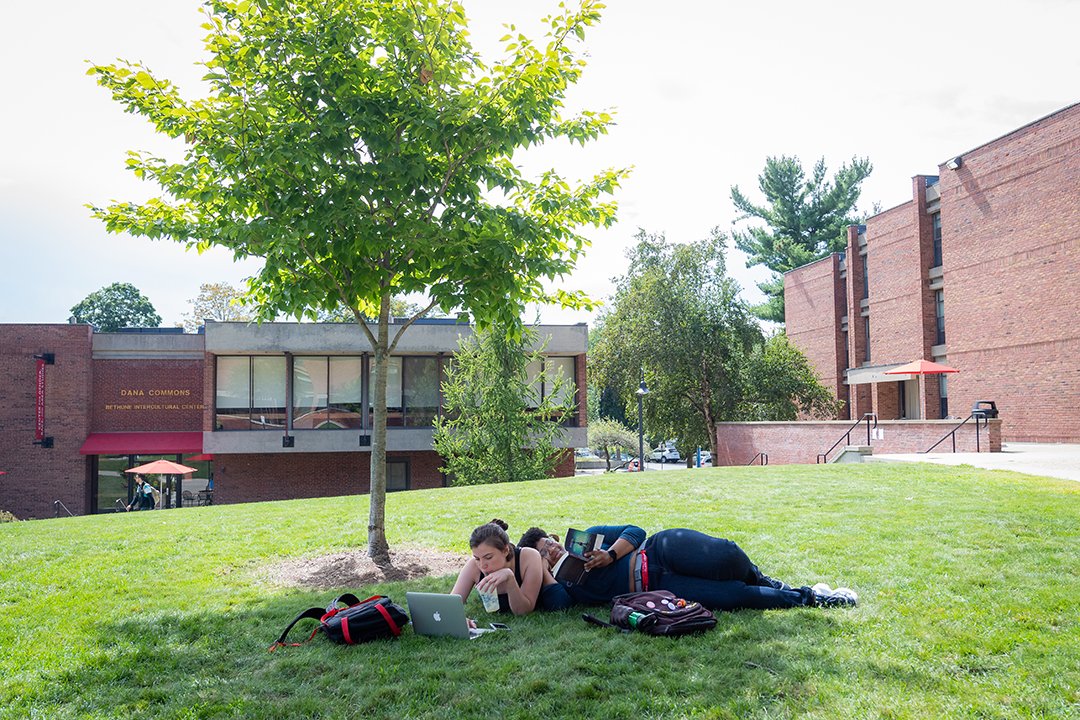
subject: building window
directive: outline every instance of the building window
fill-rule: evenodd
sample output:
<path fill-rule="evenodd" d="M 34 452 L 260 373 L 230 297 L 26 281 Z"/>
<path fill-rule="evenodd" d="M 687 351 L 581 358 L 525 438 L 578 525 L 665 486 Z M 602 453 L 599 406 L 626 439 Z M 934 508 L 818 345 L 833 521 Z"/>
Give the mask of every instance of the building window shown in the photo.
<path fill-rule="evenodd" d="M 936 290 L 935 295 L 936 334 L 936 344 L 940 345 L 945 343 L 945 332 L 944 309 L 943 290 Z"/>
<path fill-rule="evenodd" d="M 437 357 L 405 357 L 403 368 L 404 425 L 408 427 L 430 427 L 438 415 L 440 402 L 440 380 L 439 361 Z"/>
<path fill-rule="evenodd" d="M 387 427 L 402 427 L 404 423 L 402 396 L 402 357 L 390 357 L 387 361 L 387 378 L 386 393 Z M 375 363 L 372 358 L 369 369 L 369 398 L 368 402 L 369 424 L 373 426 L 373 419 L 375 392 Z"/>
<path fill-rule="evenodd" d="M 387 384 L 387 426 L 430 427 L 440 411 L 440 384 L 443 377 L 439 358 L 435 356 L 395 356 L 388 359 Z M 369 412 L 373 424 L 374 376 L 374 363 L 369 371 L 371 389 L 369 393 Z"/>
<path fill-rule="evenodd" d="M 293 362 L 293 428 L 298 429 L 356 429 L 362 427 L 362 398 L 363 358 L 358 356 L 326 356 L 320 357 L 294 357 Z"/>
<path fill-rule="evenodd" d="M 386 491 L 401 491 L 410 489 L 411 482 L 409 461 L 406 459 L 387 459 L 386 464 Z"/>
<path fill-rule="evenodd" d="M 282 356 L 223 356 L 217 358 L 217 374 L 215 394 L 216 430 L 284 429 L 286 416 L 286 358 Z"/>
<path fill-rule="evenodd" d="M 871 349 L 870 318 L 866 316 L 864 323 L 864 330 L 865 352 L 864 361 L 868 364 L 871 360 Z"/>
<path fill-rule="evenodd" d="M 864 253 L 861 255 L 862 277 L 862 299 L 869 299 L 869 287 L 868 264 L 868 255 Z"/>
<path fill-rule="evenodd" d="M 576 406 L 577 393 L 575 372 L 576 364 L 575 356 L 561 357 L 552 356 L 530 362 L 527 368 L 528 388 L 530 395 L 528 402 L 530 408 L 537 408 L 545 397 L 556 407 L 572 408 Z M 577 420 L 572 416 L 567 423 L 574 426 Z"/>
<path fill-rule="evenodd" d="M 938 377 L 940 404 L 940 418 L 947 418 L 949 414 L 948 405 L 948 380 L 947 375 L 941 373 Z"/>
<path fill-rule="evenodd" d="M 933 238 L 933 262 L 932 267 L 937 267 L 942 265 L 942 234 L 940 213 L 935 213 L 930 217 L 932 218 Z"/>

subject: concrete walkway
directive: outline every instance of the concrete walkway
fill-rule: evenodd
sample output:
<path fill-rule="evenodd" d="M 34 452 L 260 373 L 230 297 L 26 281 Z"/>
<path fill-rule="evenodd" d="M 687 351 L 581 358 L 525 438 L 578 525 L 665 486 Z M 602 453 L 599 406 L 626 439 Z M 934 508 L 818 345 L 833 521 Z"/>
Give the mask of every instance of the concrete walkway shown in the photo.
<path fill-rule="evenodd" d="M 1011 443 L 1004 443 L 1002 453 L 942 453 L 874 455 L 865 459 L 872 462 L 923 462 L 946 465 L 956 465 L 965 464 L 980 468 L 1008 470 L 1035 475 L 1065 479 L 1080 482 L 1080 444 Z"/>

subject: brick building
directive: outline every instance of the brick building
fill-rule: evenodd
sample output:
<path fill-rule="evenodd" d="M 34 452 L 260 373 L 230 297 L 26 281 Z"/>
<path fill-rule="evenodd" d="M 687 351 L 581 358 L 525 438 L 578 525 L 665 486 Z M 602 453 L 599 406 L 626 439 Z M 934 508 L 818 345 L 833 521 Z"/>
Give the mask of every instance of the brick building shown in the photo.
<path fill-rule="evenodd" d="M 1001 413 L 1004 441 L 1080 442 L 1080 326 L 1074 320 L 1080 281 L 1080 104 L 1075 104 L 954 157 L 939 166 L 937 176 L 915 175 L 912 200 L 868 218 L 865 225 L 849 228 L 847 250 L 785 274 L 786 325 L 789 338 L 809 356 L 821 378 L 847 405 L 845 419 L 875 411 L 881 419 L 927 418 L 966 417 L 977 400 L 994 400 Z M 946 376 L 890 376 L 882 374 L 904 363 L 923 358 L 950 365 L 960 372 Z"/>
<path fill-rule="evenodd" d="M 127 469 L 162 456 L 198 469 L 164 492 L 167 505 L 243 502 L 367 493 L 373 417 L 370 399 L 371 358 L 362 335 L 351 325 L 207 323 L 205 333 L 187 334 L 170 329 L 96 334 L 89 325 L 0 325 L 0 370 L 7 381 L 0 389 L 0 424 L 6 431 L 0 453 L 0 507 L 21 518 L 50 517 L 63 508 L 76 515 L 111 511 L 132 492 Z M 441 381 L 446 363 L 471 328 L 450 320 L 419 321 L 404 332 L 389 367 L 387 462 L 388 490 L 444 486 L 440 457 L 432 450 L 432 420 L 441 410 Z M 539 335 L 547 341 L 542 362 L 531 368 L 539 393 L 552 392 L 549 378 L 558 373 L 569 379 L 556 400 L 577 403 L 577 410 L 564 431 L 562 446 L 572 448 L 586 445 L 585 325 L 539 327 Z M 555 474 L 573 475 L 573 455 L 567 451 Z"/>

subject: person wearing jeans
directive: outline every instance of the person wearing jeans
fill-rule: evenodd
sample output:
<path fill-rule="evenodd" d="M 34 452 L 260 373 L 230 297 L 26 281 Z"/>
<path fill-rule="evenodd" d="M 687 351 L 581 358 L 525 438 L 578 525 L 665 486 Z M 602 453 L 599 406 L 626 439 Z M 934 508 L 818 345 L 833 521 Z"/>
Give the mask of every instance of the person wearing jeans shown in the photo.
<path fill-rule="evenodd" d="M 561 583 L 565 593 L 548 592 L 543 604 L 546 609 L 560 609 L 575 604 L 597 604 L 609 602 L 615 595 L 642 590 L 667 590 L 678 596 L 716 610 L 761 609 L 779 609 L 808 606 L 855 606 L 858 596 L 846 587 L 833 590 L 824 584 L 795 588 L 764 575 L 735 542 L 688 529 L 667 529 L 646 537 L 645 530 L 632 525 L 590 527 L 587 532 L 605 535 L 601 549 L 588 552 L 588 579 L 580 584 Z M 565 552 L 557 537 L 534 526 L 521 537 L 520 546 L 536 548 L 551 568 Z"/>

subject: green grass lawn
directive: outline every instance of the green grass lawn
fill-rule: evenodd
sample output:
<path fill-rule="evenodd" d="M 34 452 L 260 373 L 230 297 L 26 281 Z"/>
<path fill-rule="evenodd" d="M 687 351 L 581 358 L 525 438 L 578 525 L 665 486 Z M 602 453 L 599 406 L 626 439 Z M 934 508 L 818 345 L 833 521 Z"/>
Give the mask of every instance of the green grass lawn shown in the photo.
<path fill-rule="evenodd" d="M 467 532 L 495 515 L 509 521 L 513 538 L 533 523 L 558 531 L 595 522 L 634 522 L 651 532 L 668 527 L 689 527 L 734 539 L 767 574 L 798 585 L 824 581 L 858 590 L 859 608 L 723 613 L 716 629 L 702 636 L 674 639 L 621 635 L 582 623 L 579 611 L 507 619 L 512 631 L 471 641 L 431 640 L 407 632 L 398 640 L 342 648 L 322 640 L 268 654 L 266 649 L 297 611 L 327 602 L 332 593 L 268 587 L 258 579 L 262 568 L 286 557 L 315 556 L 355 548 L 366 541 L 367 497 L 196 508 L 0 525 L 0 718 L 709 718 L 1080 718 L 1080 484 L 964 467 L 871 464 L 674 470 L 391 494 L 387 500 L 390 541 L 468 553 Z M 388 594 L 403 605 L 405 590 L 450 591 L 451 577 L 342 590 Z M 484 614 L 475 596 L 469 614 Z"/>

